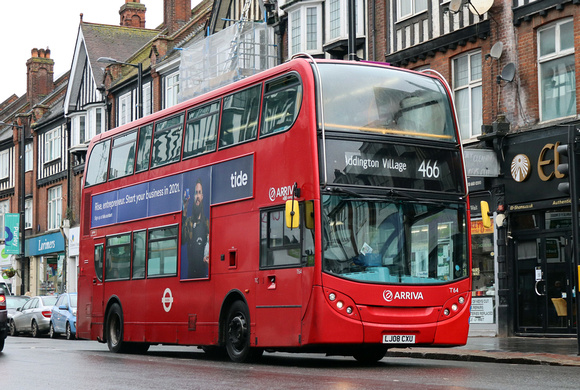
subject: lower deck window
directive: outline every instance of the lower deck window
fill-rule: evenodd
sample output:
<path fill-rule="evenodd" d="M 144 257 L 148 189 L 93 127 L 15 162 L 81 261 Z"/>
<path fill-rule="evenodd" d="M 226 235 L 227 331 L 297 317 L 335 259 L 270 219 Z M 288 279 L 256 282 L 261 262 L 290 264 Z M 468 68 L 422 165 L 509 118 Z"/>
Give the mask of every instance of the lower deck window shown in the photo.
<path fill-rule="evenodd" d="M 148 257 L 147 276 L 172 276 L 177 275 L 177 266 L 178 230 L 177 226 L 173 226 L 151 230 L 149 232 Z"/>

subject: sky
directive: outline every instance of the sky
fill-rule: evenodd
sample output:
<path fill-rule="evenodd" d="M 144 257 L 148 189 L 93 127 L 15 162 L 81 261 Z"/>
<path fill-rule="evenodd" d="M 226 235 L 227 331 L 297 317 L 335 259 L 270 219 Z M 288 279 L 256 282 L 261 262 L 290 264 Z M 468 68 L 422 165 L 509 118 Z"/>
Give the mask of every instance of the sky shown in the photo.
<path fill-rule="evenodd" d="M 54 81 L 70 69 L 80 22 L 80 14 L 83 13 L 83 21 L 102 24 L 120 25 L 119 10 L 126 0 L 0 0 L 0 39 L 3 58 L 0 62 L 0 104 L 14 93 L 19 97 L 26 93 L 26 62 L 31 56 L 32 48 L 44 49 L 49 48 L 51 57 L 54 61 Z M 140 0 L 146 7 L 146 28 L 156 28 L 163 22 L 163 0 Z M 197 2 L 192 0 L 192 5 Z"/>

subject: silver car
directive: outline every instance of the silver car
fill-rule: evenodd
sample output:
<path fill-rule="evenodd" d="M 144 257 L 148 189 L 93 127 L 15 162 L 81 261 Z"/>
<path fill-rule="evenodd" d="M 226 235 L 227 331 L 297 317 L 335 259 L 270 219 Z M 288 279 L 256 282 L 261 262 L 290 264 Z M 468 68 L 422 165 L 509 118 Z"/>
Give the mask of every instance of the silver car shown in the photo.
<path fill-rule="evenodd" d="M 39 337 L 40 335 L 49 331 L 51 315 L 51 310 L 56 302 L 57 298 L 56 296 L 35 296 L 24 304 L 14 315 L 9 323 L 10 333 L 13 336 L 23 333 L 29 333 L 34 337 Z"/>

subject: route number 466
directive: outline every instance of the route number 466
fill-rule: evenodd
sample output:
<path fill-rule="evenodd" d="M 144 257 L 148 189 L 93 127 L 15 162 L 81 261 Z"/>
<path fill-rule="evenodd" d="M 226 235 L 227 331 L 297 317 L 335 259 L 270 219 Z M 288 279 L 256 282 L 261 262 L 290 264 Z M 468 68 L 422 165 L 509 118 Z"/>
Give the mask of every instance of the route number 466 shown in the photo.
<path fill-rule="evenodd" d="M 440 170 L 437 164 L 437 161 L 425 160 L 423 160 L 418 169 L 418 171 L 422 173 L 422 177 L 425 178 L 439 178 L 440 176 Z"/>

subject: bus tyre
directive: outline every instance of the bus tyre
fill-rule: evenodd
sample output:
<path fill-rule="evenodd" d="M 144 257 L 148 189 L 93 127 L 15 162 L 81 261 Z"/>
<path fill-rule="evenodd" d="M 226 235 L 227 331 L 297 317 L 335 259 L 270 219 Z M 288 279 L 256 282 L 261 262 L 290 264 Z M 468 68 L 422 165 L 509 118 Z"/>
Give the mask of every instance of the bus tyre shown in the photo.
<path fill-rule="evenodd" d="M 381 345 L 376 346 L 366 346 L 362 347 L 356 351 L 353 355 L 354 358 L 361 363 L 366 364 L 372 364 L 376 363 L 382 359 L 385 355 L 387 351 L 387 348 Z"/>
<path fill-rule="evenodd" d="M 231 360 L 238 363 L 251 361 L 261 357 L 263 350 L 250 347 L 250 324 L 249 311 L 245 303 L 241 301 L 235 301 L 232 305 L 229 310 L 226 320 L 226 341 L 225 339 L 226 350 Z"/>
<path fill-rule="evenodd" d="M 125 352 L 126 347 L 123 341 L 123 314 L 119 304 L 116 303 L 111 306 L 109 313 L 107 317 L 106 327 L 107 337 L 107 343 L 108 347 L 111 352 L 118 353 Z"/>

